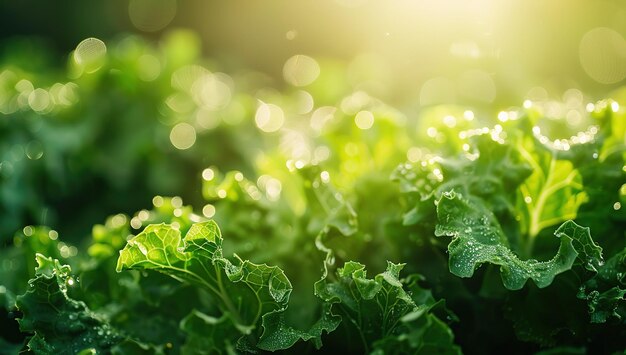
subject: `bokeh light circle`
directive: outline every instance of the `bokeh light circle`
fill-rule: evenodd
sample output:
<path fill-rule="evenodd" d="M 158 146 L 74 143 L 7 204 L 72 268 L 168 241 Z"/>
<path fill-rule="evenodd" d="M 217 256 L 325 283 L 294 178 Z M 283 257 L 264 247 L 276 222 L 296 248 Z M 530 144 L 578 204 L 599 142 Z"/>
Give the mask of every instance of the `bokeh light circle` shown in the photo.
<path fill-rule="evenodd" d="M 173 127 L 170 133 L 170 140 L 173 146 L 178 149 L 183 150 L 188 149 L 194 145 L 196 140 L 196 131 L 194 127 L 187 123 L 182 122 L 178 124 Z"/>
<path fill-rule="evenodd" d="M 591 78 L 600 83 L 605 84 L 613 84 L 623 80 L 626 76 L 626 42 L 621 34 L 611 29 L 603 27 L 599 27 L 589 31 L 581 38 L 579 49 L 580 62 L 584 70 Z"/>
<path fill-rule="evenodd" d="M 73 58 L 77 65 L 86 72 L 89 73 L 97 71 L 103 65 L 107 50 L 105 43 L 97 38 L 87 38 L 78 44 L 74 52 Z"/>
<path fill-rule="evenodd" d="M 373 126 L 374 120 L 374 115 L 369 111 L 361 111 L 356 114 L 354 121 L 355 120 L 356 126 L 360 129 L 365 130 L 369 129 Z"/>
<path fill-rule="evenodd" d="M 177 4 L 176 0 L 131 0 L 128 9 L 130 19 L 135 27 L 142 31 L 149 32 L 154 32 L 162 29 L 168 25 L 175 17 L 177 10 Z"/>
<path fill-rule="evenodd" d="M 290 84 L 297 87 L 306 86 L 314 82 L 318 77 L 320 73 L 320 67 L 316 60 L 306 55 L 295 55 L 286 61 L 283 68 L 283 74 L 286 81 Z"/>
<path fill-rule="evenodd" d="M 258 128 L 263 131 L 269 133 L 278 131 L 283 126 L 284 122 L 284 112 L 279 106 L 272 104 L 261 103 L 258 108 L 256 112 L 255 118 L 255 122 Z"/>

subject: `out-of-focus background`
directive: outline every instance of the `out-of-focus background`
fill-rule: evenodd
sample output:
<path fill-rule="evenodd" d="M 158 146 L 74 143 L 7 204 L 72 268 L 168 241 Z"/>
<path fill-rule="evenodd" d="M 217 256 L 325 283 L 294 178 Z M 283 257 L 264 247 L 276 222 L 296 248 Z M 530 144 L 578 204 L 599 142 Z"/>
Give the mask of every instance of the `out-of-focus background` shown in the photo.
<path fill-rule="evenodd" d="M 323 0 L 251 2 L 239 0 L 229 1 L 122 0 L 95 2 L 57 1 L 53 3 L 27 0 L 16 2 L 3 2 L 0 17 L 0 34 L 3 40 L 3 56 L 9 56 L 12 50 L 11 40 L 30 37 L 32 46 L 46 51 L 44 57 L 36 60 L 58 63 L 82 40 L 90 36 L 110 41 L 132 33 L 157 42 L 171 28 L 187 28 L 197 34 L 202 44 L 202 53 L 228 71 L 243 67 L 263 72 L 280 81 L 284 60 L 295 54 L 307 54 L 319 60 L 335 61 L 347 66 L 345 74 L 353 85 L 360 84 L 395 104 L 444 102 L 502 106 L 518 104 L 521 98 L 534 92 L 556 97 L 571 88 L 584 88 L 587 96 L 602 97 L 609 90 L 620 85 L 626 75 L 626 42 L 623 37 L 626 27 L 626 7 L 618 1 L 530 1 L 454 0 L 432 1 L 397 0 L 386 2 L 367 0 Z"/>
<path fill-rule="evenodd" d="M 28 224 L 46 224 L 75 239 L 114 212 L 132 213 L 149 205 L 154 195 L 179 195 L 210 217 L 214 210 L 202 200 L 201 180 L 210 176 L 209 165 L 267 177 L 259 169 L 269 151 L 277 150 L 289 160 L 315 163 L 329 159 L 330 149 L 310 143 L 309 137 L 318 137 L 325 124 L 339 117 L 350 117 L 360 130 L 371 128 L 374 117 L 387 116 L 421 130 L 420 119 L 428 114 L 455 118 L 440 110 L 441 105 L 468 117 L 496 116 L 521 105 L 540 107 L 547 118 L 562 119 L 575 130 L 584 125 L 584 116 L 590 102 L 616 94 L 626 78 L 626 7 L 621 1 L 549 1 L 375 0 L 232 1 L 120 0 L 93 2 L 20 0 L 0 2 L 0 240 L 7 244 L 15 231 Z M 280 193 L 280 184 L 264 177 L 259 184 L 270 182 L 267 194 Z"/>

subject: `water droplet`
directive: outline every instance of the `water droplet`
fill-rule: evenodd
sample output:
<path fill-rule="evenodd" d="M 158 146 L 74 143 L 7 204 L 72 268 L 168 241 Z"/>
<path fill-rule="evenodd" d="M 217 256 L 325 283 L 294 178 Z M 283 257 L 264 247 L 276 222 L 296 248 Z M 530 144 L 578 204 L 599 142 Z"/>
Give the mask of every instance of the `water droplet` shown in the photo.
<path fill-rule="evenodd" d="M 38 141 L 32 141 L 26 145 L 26 149 L 25 149 L 27 158 L 32 160 L 36 160 L 42 157 L 43 155 L 43 148 L 42 144 Z"/>
<path fill-rule="evenodd" d="M 143 255 L 147 255 L 148 253 L 147 249 L 143 244 L 136 242 L 135 243 L 135 244 Z"/>

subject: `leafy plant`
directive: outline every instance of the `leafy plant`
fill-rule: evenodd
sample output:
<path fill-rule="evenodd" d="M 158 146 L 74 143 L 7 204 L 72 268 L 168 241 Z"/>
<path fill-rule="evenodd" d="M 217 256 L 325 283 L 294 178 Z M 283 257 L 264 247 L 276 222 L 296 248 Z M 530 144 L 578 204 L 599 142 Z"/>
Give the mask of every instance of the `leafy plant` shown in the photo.
<path fill-rule="evenodd" d="M 121 39 L 91 73 L 68 70 L 72 82 L 64 82 L 54 73 L 44 77 L 13 67 L 1 73 L 7 100 L 0 102 L 1 111 L 12 116 L 1 122 L 0 165 L 0 228 L 4 245 L 0 251 L 0 303 L 2 311 L 0 347 L 5 352 L 150 354 L 321 353 L 421 354 L 498 353 L 508 348 L 521 353 L 616 353 L 626 349 L 626 155 L 625 112 L 615 100 L 597 101 L 585 114 L 582 130 L 562 120 L 547 120 L 539 103 L 494 114 L 448 105 L 420 109 L 415 119 L 413 108 L 395 108 L 363 91 L 351 92 L 346 84 L 329 93 L 320 85 L 272 90 L 254 74 L 225 75 L 198 57 L 197 40 L 188 32 L 169 33 L 159 48 L 135 37 Z M 279 107 L 284 126 L 267 133 L 260 124 L 270 104 Z M 53 96 L 54 105 L 44 108 L 27 102 L 36 85 Z M 137 62 L 142 57 L 164 64 L 151 80 Z M 192 128 L 194 140 L 189 147 L 179 145 L 176 134 L 179 127 Z M 312 107 L 302 110 L 302 98 L 311 96 Z"/>

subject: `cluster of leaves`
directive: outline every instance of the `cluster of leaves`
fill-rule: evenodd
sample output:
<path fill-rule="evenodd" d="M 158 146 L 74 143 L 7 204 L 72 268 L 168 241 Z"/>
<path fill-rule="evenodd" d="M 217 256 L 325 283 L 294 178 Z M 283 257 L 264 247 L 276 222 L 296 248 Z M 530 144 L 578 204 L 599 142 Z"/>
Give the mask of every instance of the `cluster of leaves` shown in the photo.
<path fill-rule="evenodd" d="M 150 92 L 144 111 L 120 110 L 123 124 L 151 127 L 152 133 L 126 126 L 105 132 L 88 126 L 98 137 L 76 143 L 79 150 L 92 145 L 111 177 L 104 186 L 111 187 L 114 180 L 129 186 L 113 191 L 129 193 L 135 179 L 126 177 L 144 168 L 155 184 L 139 194 L 166 193 L 183 184 L 195 206 L 184 206 L 181 197 L 153 197 L 153 208 L 126 215 L 139 207 L 131 200 L 127 209 L 92 228 L 90 239 L 81 238 L 81 226 L 53 229 L 42 226 L 24 226 L 0 252 L 0 301 L 4 315 L 0 347 L 14 353 L 23 350 L 38 353 L 202 354 L 206 353 L 319 352 L 390 354 L 494 353 L 510 347 L 522 352 L 614 352 L 626 349 L 626 213 L 626 116 L 615 100 L 596 103 L 584 132 L 567 139 L 550 140 L 541 131 L 556 135 L 565 124 L 544 121 L 540 107 L 516 111 L 495 121 L 458 107 L 439 107 L 423 111 L 416 122 L 363 92 L 331 95 L 315 89 L 327 87 L 325 74 L 310 86 L 316 109 L 292 115 L 291 125 L 271 134 L 261 133 L 250 120 L 254 96 L 231 90 L 232 101 L 193 96 L 190 80 L 199 76 L 231 85 L 228 77 L 199 66 L 194 56 L 177 56 L 180 39 L 165 42 L 160 52 L 136 39 L 124 40 L 102 70 L 76 79 L 86 104 L 42 113 L 70 136 L 76 127 L 100 123 L 105 116 L 82 120 L 78 118 L 97 104 L 115 106 L 106 99 L 142 101 Z M 193 116 L 199 137 L 193 149 L 178 152 L 168 145 L 169 130 Z M 138 70 L 125 68 L 146 54 L 161 59 L 163 74 L 147 84 Z M 289 116 L 292 91 L 257 94 L 281 102 Z M 203 127 L 206 111 L 237 128 Z M 106 176 L 103 172 L 87 174 L 89 155 L 72 170 L 70 175 Z M 370 128 L 358 127 L 353 119 L 364 110 L 375 118 Z M 74 156 L 47 143 L 44 156 Z M 126 115 L 161 118 L 156 125 L 129 119 Z M 90 196 L 90 205 L 72 218 L 88 216 L 96 196 Z M 201 189 L 184 182 L 203 176 Z M 140 163 L 133 171 L 119 156 Z M 188 162 L 174 167 L 169 154 Z M 48 134 L 44 129 L 25 129 L 30 134 Z M 96 147 L 100 139 L 117 148 Z M 1 184 L 2 191 L 12 192 L 11 183 Z M 24 184 L 19 187 L 33 190 L 37 184 Z M 14 115 L 36 115 L 23 109 Z M 23 209 L 12 223 L 22 222 Z M 305 130 L 299 126 L 304 119 L 310 120 Z M 148 142 L 158 141 L 156 153 Z M 2 181 L 16 182 L 17 174 Z"/>
<path fill-rule="evenodd" d="M 473 308 L 483 302 L 500 305 L 504 311 L 494 316 L 478 307 L 465 316 L 480 317 L 484 323 L 501 322 L 503 317 L 513 325 L 515 339 L 545 347 L 563 345 L 604 352 L 624 350 L 624 285 L 621 279 L 624 259 L 624 211 L 621 207 L 624 197 L 625 166 L 623 114 L 614 112 L 618 106 L 613 101 L 602 101 L 593 110 L 590 133 L 582 133 L 570 140 L 552 141 L 541 134 L 539 114 L 531 108 L 522 117 L 500 123 L 492 129 L 471 129 L 461 133 L 470 139 L 464 147 L 441 157 L 426 156 L 421 160 L 401 165 L 392 176 L 399 182 L 405 198 L 406 208 L 402 224 L 421 239 L 434 235 L 445 240 L 449 271 L 460 278 L 471 278 L 462 287 L 478 290 L 479 297 L 471 296 Z M 441 290 L 440 296 L 451 302 L 465 303 L 467 295 L 454 294 Z M 472 334 L 461 322 L 458 334 Z M 440 247 L 441 241 L 421 240 Z M 499 335 L 505 341 L 501 346 L 512 340 L 505 335 Z M 485 331 L 495 338 L 493 329 Z M 498 272 L 502 281 L 496 280 Z"/>
<path fill-rule="evenodd" d="M 298 238 L 306 238 L 315 249 L 290 258 L 277 249 L 275 256 L 281 264 L 294 266 L 296 273 L 309 272 L 318 278 L 309 290 L 313 296 L 291 301 L 293 285 L 280 267 L 254 263 L 235 255 L 231 258 L 224 257 L 222 233 L 215 222 L 196 215 L 186 206 L 171 208 L 179 201 L 165 198 L 154 199 L 157 206 L 151 211 L 141 210 L 134 218 L 143 217 L 145 228 L 140 226 L 132 236 L 131 218 L 121 214 L 110 217 L 105 224 L 93 227 L 93 238 L 87 249 L 88 257 L 64 254 L 65 248 L 75 248 L 59 241 L 54 232 L 42 227 L 31 227 L 17 237 L 10 262 L 30 260 L 35 252 L 36 266 L 16 266 L 18 272 L 32 271 L 27 286 L 19 284 L 20 277 L 3 287 L 13 290 L 5 301 L 8 308 L 17 307 L 20 330 L 28 335 L 26 347 L 33 352 L 104 353 L 224 353 L 273 351 L 300 346 L 311 351 L 330 341 L 348 351 L 403 352 L 427 353 L 434 350 L 458 353 L 451 330 L 438 316 L 454 316 L 430 292 L 419 285 L 423 278 L 417 275 L 400 279 L 401 264 L 388 263 L 387 270 L 370 279 L 366 277 L 365 265 L 350 261 L 336 271 L 333 252 L 323 244 L 334 237 L 344 238 L 357 232 L 356 214 L 350 205 L 327 183 L 322 183 L 314 168 L 306 168 L 299 174 L 310 190 L 303 195 L 312 198 L 308 205 L 325 205 L 326 210 L 311 208 L 307 213 L 310 218 L 305 227 L 324 225 L 317 235 L 304 232 Z M 308 264 L 301 259 L 310 257 L 320 265 L 309 270 L 296 267 Z M 341 333 L 354 336 L 349 344 L 342 342 Z M 15 343 L 11 348 L 17 351 L 21 346 Z M 228 205 L 240 201 L 224 200 Z M 23 293 L 14 298 L 13 292 Z"/>

